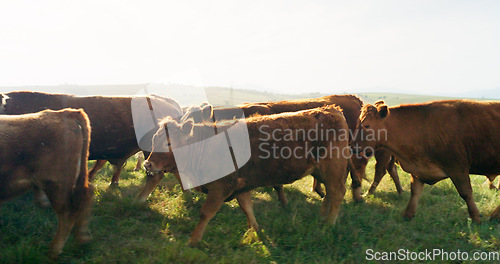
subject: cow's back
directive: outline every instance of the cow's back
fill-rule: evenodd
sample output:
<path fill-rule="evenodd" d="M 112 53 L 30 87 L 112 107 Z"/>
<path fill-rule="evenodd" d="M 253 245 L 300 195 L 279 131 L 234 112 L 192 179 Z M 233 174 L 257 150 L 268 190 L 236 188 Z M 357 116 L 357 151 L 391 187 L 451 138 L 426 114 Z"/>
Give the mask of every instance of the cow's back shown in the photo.
<path fill-rule="evenodd" d="M 314 109 L 264 116 L 256 116 L 245 119 L 248 129 L 250 139 L 251 153 L 250 161 L 243 166 L 238 173 L 239 177 L 246 177 L 247 184 L 253 187 L 290 183 L 311 173 L 311 169 L 318 164 L 318 157 L 304 153 L 309 149 L 314 149 L 314 155 L 317 149 L 322 147 L 331 148 L 337 148 L 341 151 L 348 146 L 348 126 L 341 112 L 332 107 L 327 111 Z M 297 158 L 293 154 L 289 157 L 271 154 L 271 145 L 281 149 L 299 150 Z M 324 135 L 320 138 L 309 138 L 308 131 L 317 129 L 324 131 L 331 128 L 329 136 Z M 294 135 L 293 141 L 284 138 L 291 130 Z M 325 159 L 331 160 L 339 158 L 347 159 L 333 154 Z M 270 171 L 273 177 L 264 177 L 261 175 L 270 175 Z M 269 144 L 266 148 L 261 144 Z M 273 131 L 280 131 L 273 135 Z M 336 134 L 332 134 L 333 129 Z"/>
<path fill-rule="evenodd" d="M 277 114 L 287 112 L 293 112 L 320 107 L 327 105 L 338 105 L 342 110 L 343 114 L 352 133 L 354 132 L 363 103 L 357 96 L 351 95 L 331 95 L 318 98 L 307 99 L 287 100 L 271 102 L 251 103 L 243 104 L 236 108 L 216 108 L 214 111 L 214 115 L 217 120 L 232 119 L 235 117 L 235 113 L 242 113 L 237 111 L 237 109 L 241 109 L 244 113 L 246 117 L 249 117 L 256 114 L 262 115 Z"/>

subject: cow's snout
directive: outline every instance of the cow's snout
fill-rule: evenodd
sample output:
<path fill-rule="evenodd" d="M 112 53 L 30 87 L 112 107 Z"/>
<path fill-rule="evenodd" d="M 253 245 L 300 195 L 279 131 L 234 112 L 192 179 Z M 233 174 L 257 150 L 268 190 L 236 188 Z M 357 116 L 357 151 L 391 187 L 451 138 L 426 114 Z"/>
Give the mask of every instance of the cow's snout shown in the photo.
<path fill-rule="evenodd" d="M 146 160 L 143 165 L 144 167 L 147 171 L 151 171 L 152 170 L 152 166 L 153 166 L 151 162 L 147 160 Z"/>

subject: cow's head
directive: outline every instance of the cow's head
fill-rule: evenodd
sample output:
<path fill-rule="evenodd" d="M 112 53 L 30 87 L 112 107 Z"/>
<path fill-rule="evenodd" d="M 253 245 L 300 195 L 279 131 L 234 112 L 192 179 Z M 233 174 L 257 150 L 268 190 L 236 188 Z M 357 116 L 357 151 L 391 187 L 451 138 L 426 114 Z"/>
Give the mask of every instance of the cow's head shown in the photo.
<path fill-rule="evenodd" d="M 389 114 L 389 109 L 387 105 L 382 101 L 377 101 L 374 105 L 368 104 L 363 107 L 359 118 L 357 124 L 356 132 L 354 136 L 353 142 L 351 144 L 354 152 L 356 153 L 362 150 L 367 149 L 374 150 L 378 146 L 381 141 L 387 141 L 387 131 L 385 125 L 385 120 Z M 367 154 L 373 154 L 368 152 Z"/>
<path fill-rule="evenodd" d="M 169 117 L 168 117 L 160 122 L 159 127 L 152 140 L 152 151 L 144 164 L 145 169 L 152 172 L 157 172 L 161 171 L 168 172 L 176 172 L 177 169 L 173 153 L 173 149 L 187 145 L 193 130 L 194 123 L 191 118 L 180 124 L 175 120 Z"/>
<path fill-rule="evenodd" d="M 195 123 L 213 123 L 213 107 L 207 103 L 203 103 L 199 106 L 193 106 L 183 109 L 183 115 L 181 119 L 181 123 L 186 121 L 192 118 Z"/>

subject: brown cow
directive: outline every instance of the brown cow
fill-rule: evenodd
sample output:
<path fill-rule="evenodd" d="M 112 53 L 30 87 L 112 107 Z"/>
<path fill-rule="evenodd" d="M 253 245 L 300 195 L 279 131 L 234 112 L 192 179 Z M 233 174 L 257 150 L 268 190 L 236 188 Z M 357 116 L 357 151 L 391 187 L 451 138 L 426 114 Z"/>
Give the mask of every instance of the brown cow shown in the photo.
<path fill-rule="evenodd" d="M 473 221 L 480 222 L 480 215 L 473 198 L 469 174 L 493 175 L 500 174 L 500 102 L 481 102 L 462 100 L 451 100 L 411 105 L 403 105 L 390 108 L 381 101 L 373 105 L 365 105 L 360 116 L 358 129 L 365 134 L 354 142 L 355 151 L 359 150 L 357 144 L 363 148 L 367 147 L 388 149 L 395 154 L 402 168 L 412 175 L 411 192 L 411 198 L 404 213 L 405 218 L 414 217 L 424 184 L 434 184 L 439 181 L 447 178 L 451 179 L 460 195 L 467 203 L 469 215 Z M 491 218 L 500 219 L 500 206 L 492 213 Z"/>
<path fill-rule="evenodd" d="M 161 112 L 167 113 L 171 116 L 178 117 L 182 116 L 182 111 L 180 107 L 174 100 L 158 96 L 136 97 L 83 96 L 76 96 L 65 94 L 52 94 L 37 92 L 20 91 L 1 94 L 2 98 L 2 107 L 0 107 L 0 113 L 7 114 L 22 114 L 31 113 L 47 109 L 57 110 L 68 107 L 73 108 L 83 108 L 88 115 L 92 126 L 92 138 L 89 159 L 97 161 L 89 174 L 89 179 L 92 180 L 98 170 L 103 167 L 107 159 L 114 167 L 114 172 L 112 178 L 111 184 L 118 184 L 120 173 L 123 165 L 128 158 L 140 150 L 136 137 L 133 120 L 131 105 L 132 99 L 142 99 L 146 100 L 150 107 L 153 105 L 162 107 Z M 133 109 L 135 110 L 144 111 L 144 119 L 152 118 L 149 109 Z M 159 120 L 154 120 L 155 124 Z M 159 116 L 156 118 L 163 118 Z"/>
<path fill-rule="evenodd" d="M 357 96 L 351 95 L 331 95 L 318 98 L 255 103 L 249 103 L 230 108 L 215 108 L 213 117 L 215 121 L 230 120 L 237 118 L 241 118 L 242 113 L 246 118 L 256 114 L 265 115 L 276 114 L 286 112 L 292 112 L 320 107 L 327 105 L 336 105 L 341 107 L 350 130 L 350 135 L 354 134 L 357 122 L 363 103 Z M 380 181 L 385 174 L 387 170 L 395 182 L 398 193 L 402 194 L 402 189 L 394 162 L 391 162 L 391 156 L 381 149 L 376 153 L 375 157 L 377 161 L 375 177 L 370 189 L 369 193 L 372 194 Z M 352 168 L 351 173 L 353 198 L 357 201 L 362 201 L 361 190 L 361 183 L 362 177 L 366 179 L 365 170 L 368 160 L 359 156 L 352 159 Z M 202 116 L 205 110 L 211 108 L 204 108 L 208 104 L 203 104 L 199 107 L 195 106 L 184 109 L 184 115 L 181 121 L 184 121 L 191 117 L 197 123 L 202 122 Z M 149 178 L 148 176 L 146 186 L 137 199 L 144 202 L 160 181 L 163 175 L 157 175 Z M 286 206 L 287 200 L 282 186 L 274 186 L 282 205 Z M 321 186 L 314 181 L 313 188 L 322 198 L 324 195 Z"/>
<path fill-rule="evenodd" d="M 322 214 L 330 224 L 334 224 L 337 218 L 339 209 L 345 193 L 345 183 L 347 172 L 348 155 L 342 155 L 346 149 L 349 154 L 348 143 L 348 127 L 344 117 L 336 106 L 326 106 L 321 108 L 266 116 L 256 116 L 245 119 L 250 140 L 251 155 L 249 160 L 237 170 L 224 177 L 196 188 L 208 194 L 201 209 L 200 216 L 200 221 L 191 236 L 190 242 L 193 246 L 201 240 L 207 224 L 220 208 L 224 202 L 236 198 L 246 215 L 250 227 L 258 228 L 253 211 L 250 191 L 256 187 L 290 183 L 312 173 L 315 169 L 320 172 L 313 174 L 319 182 L 325 183 L 326 195 L 323 202 Z M 198 136 L 214 130 L 215 124 L 194 124 L 191 119 L 181 124 L 165 119 L 161 124 L 160 128 L 153 140 L 154 149 L 160 146 L 171 148 L 173 152 L 159 152 L 153 151 L 144 164 L 146 169 L 155 172 L 170 169 L 173 159 L 173 153 L 178 148 L 192 142 L 201 140 Z M 293 140 L 281 140 L 277 138 L 266 138 L 261 129 L 267 127 L 269 131 L 277 131 L 282 138 L 288 129 L 292 131 L 315 129 L 320 125 L 338 134 L 323 137 L 316 140 L 310 140 L 305 137 L 298 137 Z M 198 171 L 198 164 L 209 165 L 199 172 L 205 174 L 218 170 L 220 164 L 206 163 L 206 158 L 218 155 L 217 149 L 209 147 L 202 150 L 204 154 L 200 154 L 200 149 L 189 153 L 189 166 L 193 166 L 193 171 Z M 280 149 L 288 148 L 294 150 L 310 146 L 313 150 L 314 155 L 290 156 L 286 157 L 280 155 L 270 158 L 263 147 L 263 141 Z M 232 126 L 231 120 L 217 124 L 218 134 Z M 219 146 L 224 144 L 226 139 L 222 137 L 212 137 L 213 141 L 211 146 Z M 338 151 L 332 155 L 318 156 L 321 149 Z M 169 142 L 161 142 L 160 138 L 166 138 L 166 128 L 168 128 Z M 196 178 L 203 175 L 189 175 Z"/>
<path fill-rule="evenodd" d="M 363 103 L 356 95 L 330 95 L 324 97 L 309 99 L 288 100 L 272 102 L 250 103 L 244 104 L 239 107 L 244 110 L 245 116 L 250 116 L 256 114 L 264 115 L 298 111 L 308 109 L 319 107 L 326 105 L 336 105 L 341 108 L 345 117 L 350 130 L 350 137 L 354 136 L 357 122 Z M 402 189 L 394 162 L 391 162 L 392 155 L 381 150 L 376 153 L 375 157 L 377 161 L 375 176 L 368 194 L 373 194 L 378 184 L 387 170 L 393 179 L 399 194 L 402 194 Z M 362 178 L 366 179 L 365 169 L 368 161 L 368 159 L 358 156 L 353 156 L 350 166 L 352 185 L 352 191 L 353 199 L 359 202 L 363 200 L 361 193 L 361 188 Z M 232 119 L 231 114 L 234 110 L 221 108 L 214 111 L 214 115 L 217 120 L 228 119 Z M 286 205 L 286 198 L 282 186 L 275 186 L 282 204 Z M 313 189 L 322 197 L 325 195 L 315 180 L 313 184 Z"/>
<path fill-rule="evenodd" d="M 88 229 L 88 221 L 93 190 L 88 184 L 87 169 L 87 162 L 90 139 L 90 129 L 88 117 L 83 110 L 65 109 L 58 111 L 47 110 L 33 114 L 6 116 L 0 114 L 0 202 L 1 202 L 34 188 L 38 188 L 46 193 L 58 218 L 58 228 L 50 247 L 50 256 L 55 257 L 61 253 L 69 234 L 74 227 L 75 238 L 80 242 L 86 242 L 90 239 Z"/>

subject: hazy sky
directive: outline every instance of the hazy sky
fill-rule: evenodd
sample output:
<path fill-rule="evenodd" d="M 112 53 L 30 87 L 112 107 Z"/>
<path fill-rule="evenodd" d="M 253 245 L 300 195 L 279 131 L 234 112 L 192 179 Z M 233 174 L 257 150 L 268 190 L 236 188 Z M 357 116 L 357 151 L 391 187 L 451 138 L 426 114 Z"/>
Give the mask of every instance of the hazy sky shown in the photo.
<path fill-rule="evenodd" d="M 473 90 L 500 89 L 500 1 L 420 1 L 410 1 L 288 1 L 126 1 L 122 0 L 102 1 L 18 1 L 0 1 L 0 86 L 78 84 L 121 84 L 182 82 L 188 84 L 257 89 L 280 93 L 385 91 L 452 95 Z"/>

